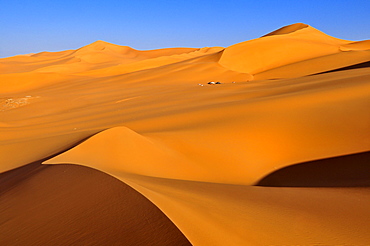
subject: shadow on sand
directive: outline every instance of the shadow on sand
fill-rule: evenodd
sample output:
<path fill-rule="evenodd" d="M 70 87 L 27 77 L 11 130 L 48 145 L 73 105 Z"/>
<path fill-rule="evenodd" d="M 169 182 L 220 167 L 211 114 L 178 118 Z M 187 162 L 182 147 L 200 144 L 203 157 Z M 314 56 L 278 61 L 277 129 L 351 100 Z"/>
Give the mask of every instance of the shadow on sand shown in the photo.
<path fill-rule="evenodd" d="M 370 61 L 366 61 L 368 62 L 359 63 L 354 65 L 344 67 L 337 69 L 327 71 L 323 72 L 310 75 L 310 76 L 314 75 L 323 74 L 334 72 L 348 70 L 354 69 L 365 68 L 370 67 Z"/>
<path fill-rule="evenodd" d="M 370 151 L 361 153 L 329 158 L 306 162 L 286 167 L 269 174 L 259 181 L 255 186 L 282 187 L 370 187 Z"/>

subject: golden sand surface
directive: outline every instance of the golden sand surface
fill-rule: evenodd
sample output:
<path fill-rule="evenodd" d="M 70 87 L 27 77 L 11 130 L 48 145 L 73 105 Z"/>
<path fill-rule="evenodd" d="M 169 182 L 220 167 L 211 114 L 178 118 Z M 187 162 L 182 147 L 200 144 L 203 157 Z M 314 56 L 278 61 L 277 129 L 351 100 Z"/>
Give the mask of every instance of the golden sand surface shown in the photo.
<path fill-rule="evenodd" d="M 99 41 L 76 50 L 49 52 L 0 59 L 0 173 L 40 160 L 49 158 L 44 164 L 75 164 L 87 166 L 109 174 L 134 188 L 162 210 L 193 245 L 366 245 L 370 240 L 367 232 L 370 200 L 370 159 L 367 153 L 370 149 L 370 41 L 350 41 L 334 38 L 308 25 L 300 23 L 281 28 L 262 37 L 233 45 L 229 47 L 173 48 L 143 51 Z M 298 164 L 306 167 L 300 171 L 290 172 Z M 262 180 L 273 175 L 265 184 Z M 210 81 L 222 83 L 208 85 Z"/>

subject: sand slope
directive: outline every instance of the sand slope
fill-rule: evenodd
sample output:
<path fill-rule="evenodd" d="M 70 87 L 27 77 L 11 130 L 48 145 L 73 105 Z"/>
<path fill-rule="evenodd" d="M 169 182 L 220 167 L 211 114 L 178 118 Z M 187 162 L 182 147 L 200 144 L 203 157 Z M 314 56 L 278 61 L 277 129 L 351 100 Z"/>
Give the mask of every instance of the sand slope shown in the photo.
<path fill-rule="evenodd" d="M 266 71 L 302 61 L 310 60 L 309 63 L 302 64 L 293 68 L 286 68 L 294 72 L 294 76 L 288 73 L 284 76 L 280 73 L 278 76 L 270 72 L 269 77 L 266 76 L 259 79 L 296 77 L 314 73 L 320 72 L 320 66 L 316 66 L 314 70 L 311 65 L 315 65 L 320 62 L 321 69 L 327 69 L 326 64 L 331 64 L 335 69 L 343 65 L 336 63 L 332 64 L 331 61 L 335 61 L 341 59 L 340 55 L 329 61 L 312 61 L 312 59 L 325 56 L 336 54 L 347 51 L 360 51 L 369 50 L 369 46 L 368 41 L 354 43 L 329 36 L 310 26 L 300 23 L 289 26 L 284 27 L 260 38 L 236 44 L 226 48 L 220 60 L 220 64 L 232 70 L 249 73 L 255 75 Z M 370 53 L 367 51 L 364 57 L 360 54 L 353 54 L 353 63 L 360 62 L 369 57 Z"/>
<path fill-rule="evenodd" d="M 0 173 L 52 156 L 44 164 L 70 163 L 88 166 L 109 174 L 126 183 L 144 195 L 166 214 L 193 245 L 313 245 L 317 244 L 336 245 L 365 245 L 370 239 L 366 230 L 370 224 L 363 218 L 368 217 L 369 193 L 368 186 L 370 178 L 366 175 L 367 155 L 361 159 L 354 157 L 370 150 L 370 116 L 367 112 L 370 105 L 370 53 L 368 40 L 356 42 L 338 39 L 325 34 L 306 24 L 299 23 L 279 29 L 260 38 L 233 45 L 229 47 L 177 48 L 143 51 L 99 41 L 76 50 L 43 53 L 0 59 Z M 319 171 L 317 184 L 327 184 L 325 188 L 295 182 L 287 188 L 253 186 L 267 179 L 270 186 L 278 186 L 280 177 L 288 176 L 286 184 L 291 184 L 291 176 L 298 175 L 303 180 Z M 310 172 L 279 174 L 279 170 L 284 170 L 300 163 L 313 163 L 323 167 Z M 331 172 L 348 168 L 351 161 L 357 163 L 347 176 L 325 175 Z M 221 85 L 207 85 L 208 81 L 221 81 Z M 330 176 L 330 182 L 321 181 Z"/>
<path fill-rule="evenodd" d="M 1 245 L 133 245 L 190 245 L 186 239 L 163 213 L 144 197 L 123 183 L 101 172 L 80 166 L 70 165 L 46 166 L 38 162 L 4 173 L 0 175 L 0 226 L 1 234 L 0 241 Z"/>

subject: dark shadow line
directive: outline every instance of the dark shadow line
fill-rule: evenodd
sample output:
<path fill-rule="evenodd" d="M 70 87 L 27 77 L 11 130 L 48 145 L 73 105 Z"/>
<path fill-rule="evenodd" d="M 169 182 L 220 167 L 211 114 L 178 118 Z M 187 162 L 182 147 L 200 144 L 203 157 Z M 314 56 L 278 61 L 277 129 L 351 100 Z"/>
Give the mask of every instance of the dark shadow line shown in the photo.
<path fill-rule="evenodd" d="M 365 68 L 370 67 L 370 61 L 365 61 L 367 62 L 364 62 L 349 66 L 346 66 L 341 68 L 330 70 L 324 72 L 316 73 L 308 75 L 309 76 L 324 74 L 329 73 L 341 71 L 350 70 L 354 69 Z"/>
<path fill-rule="evenodd" d="M 370 187 L 370 151 L 364 152 L 336 157 L 328 158 L 306 162 L 285 167 L 267 175 L 255 184 L 257 186 L 280 187 Z"/>

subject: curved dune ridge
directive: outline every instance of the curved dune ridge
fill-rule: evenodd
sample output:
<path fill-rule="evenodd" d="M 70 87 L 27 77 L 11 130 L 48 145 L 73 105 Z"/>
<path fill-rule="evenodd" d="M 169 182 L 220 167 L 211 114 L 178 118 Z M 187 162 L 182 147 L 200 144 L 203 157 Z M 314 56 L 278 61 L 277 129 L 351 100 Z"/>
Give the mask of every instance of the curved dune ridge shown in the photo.
<path fill-rule="evenodd" d="M 2 233 L 0 239 L 1 245 L 138 245 L 191 245 L 181 233 L 163 213 L 144 197 L 125 184 L 99 171 L 76 165 L 64 165 L 52 166 L 42 165 L 38 161 L 0 175 L 0 229 Z"/>
<path fill-rule="evenodd" d="M 370 116 L 368 112 L 370 91 L 370 53 L 369 40 L 355 42 L 334 38 L 306 24 L 296 23 L 279 29 L 259 38 L 227 47 L 175 48 L 142 51 L 101 41 L 73 50 L 41 53 L 0 59 L 0 173 L 0 196 L 1 226 L 8 237 L 0 237 L 0 243 L 5 245 L 48 244 L 61 240 L 66 244 L 133 245 L 297 245 L 364 245 L 370 241 L 367 231 L 370 199 L 368 170 L 370 143 Z M 86 166 L 97 170 L 70 165 L 52 166 L 65 163 Z M 124 184 L 130 186 L 147 198 L 142 197 Z M 209 85 L 210 81 L 222 83 Z"/>
<path fill-rule="evenodd" d="M 267 34 L 261 37 L 263 37 L 276 35 L 280 35 L 292 33 L 297 31 L 301 29 L 308 28 L 309 26 L 309 25 L 302 23 L 297 23 L 293 24 L 290 25 L 286 26 L 285 26 Z"/>

